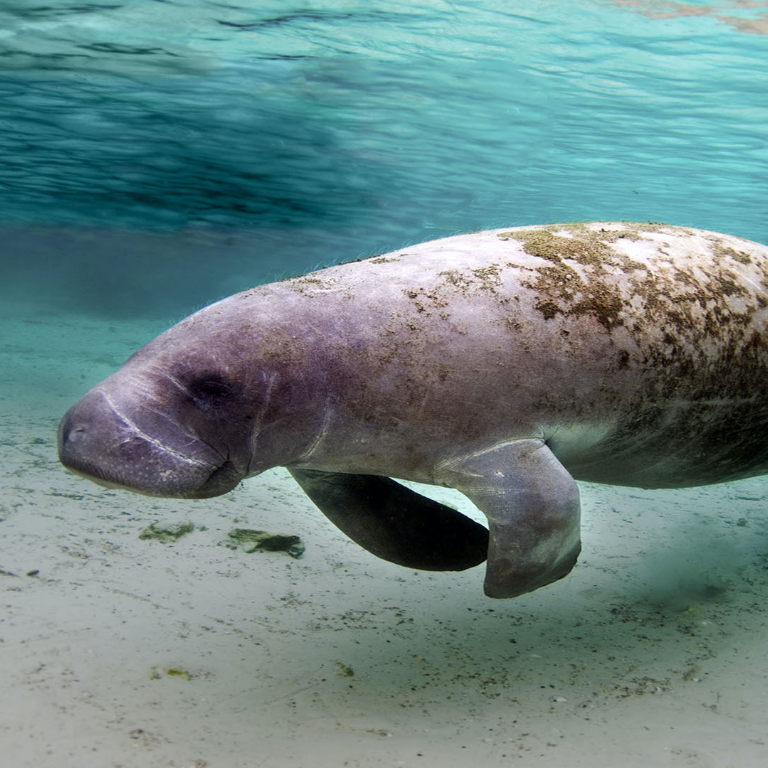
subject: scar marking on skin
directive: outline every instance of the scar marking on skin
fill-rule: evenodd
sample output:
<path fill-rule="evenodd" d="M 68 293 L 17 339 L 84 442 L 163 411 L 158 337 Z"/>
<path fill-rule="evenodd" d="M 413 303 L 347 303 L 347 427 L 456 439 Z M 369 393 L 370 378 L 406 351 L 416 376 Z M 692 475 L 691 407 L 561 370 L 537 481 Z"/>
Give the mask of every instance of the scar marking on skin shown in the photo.
<path fill-rule="evenodd" d="M 113 413 L 138 437 L 160 450 L 187 464 L 203 467 L 207 469 L 216 469 L 215 465 L 208 462 L 187 456 L 165 445 L 155 438 L 142 431 L 131 419 L 121 412 L 115 403 L 103 389 L 96 390 L 104 397 Z"/>
<path fill-rule="evenodd" d="M 163 372 L 160 375 L 170 381 L 175 387 L 185 394 L 194 400 L 194 397 L 190 391 L 177 379 L 169 374 Z"/>
<path fill-rule="evenodd" d="M 274 386 L 278 376 L 278 373 L 273 373 L 266 377 L 265 376 L 266 381 L 263 402 L 261 407 L 256 415 L 254 422 L 254 429 L 253 434 L 254 440 L 257 438 L 261 430 L 263 420 L 268 408 L 271 399 Z"/>
<path fill-rule="evenodd" d="M 328 434 L 333 413 L 329 403 L 330 403 L 330 398 L 328 398 L 325 405 L 322 424 L 319 432 L 304 454 L 299 459 L 299 463 L 306 461 L 315 451 Z"/>
<path fill-rule="evenodd" d="M 229 455 L 226 455 L 214 445 L 194 432 L 190 431 L 185 425 L 174 419 L 162 411 L 150 406 L 142 406 L 147 410 L 155 414 L 169 422 L 178 430 L 180 434 L 184 435 L 189 438 L 190 444 L 201 443 L 205 445 L 214 453 L 219 455 L 224 462 L 229 461 Z"/>
<path fill-rule="evenodd" d="M 250 456 L 247 464 L 246 475 L 250 474 L 253 461 L 256 454 L 256 446 L 262 427 L 263 420 L 266 414 L 272 395 L 275 384 L 278 377 L 278 373 L 273 373 L 268 376 L 264 375 L 265 385 L 263 401 L 262 405 L 255 417 L 251 441 L 251 445 Z"/>

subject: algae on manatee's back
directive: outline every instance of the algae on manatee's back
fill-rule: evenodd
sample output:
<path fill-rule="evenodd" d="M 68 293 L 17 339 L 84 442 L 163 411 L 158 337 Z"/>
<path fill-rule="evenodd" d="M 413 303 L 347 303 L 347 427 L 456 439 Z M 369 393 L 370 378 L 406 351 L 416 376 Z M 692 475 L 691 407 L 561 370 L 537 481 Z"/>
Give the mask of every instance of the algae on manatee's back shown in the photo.
<path fill-rule="evenodd" d="M 290 556 L 297 559 L 303 555 L 305 547 L 299 536 L 287 534 L 274 534 L 259 530 L 237 528 L 227 533 L 232 541 L 228 546 L 242 545 L 245 552 L 250 553 L 258 551 L 284 551 Z"/>

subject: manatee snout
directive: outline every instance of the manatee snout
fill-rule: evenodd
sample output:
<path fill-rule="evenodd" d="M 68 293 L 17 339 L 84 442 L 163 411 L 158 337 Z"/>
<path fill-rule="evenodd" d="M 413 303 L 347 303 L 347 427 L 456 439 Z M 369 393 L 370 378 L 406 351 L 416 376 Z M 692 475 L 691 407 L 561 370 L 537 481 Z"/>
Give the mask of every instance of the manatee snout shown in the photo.
<path fill-rule="evenodd" d="M 97 387 L 68 410 L 61 422 L 58 434 L 59 459 L 65 467 L 106 487 L 120 487 L 152 496 L 188 498 L 204 498 L 220 495 L 233 489 L 242 478 L 228 457 L 166 417 L 162 417 L 149 405 L 122 409 L 109 392 Z"/>

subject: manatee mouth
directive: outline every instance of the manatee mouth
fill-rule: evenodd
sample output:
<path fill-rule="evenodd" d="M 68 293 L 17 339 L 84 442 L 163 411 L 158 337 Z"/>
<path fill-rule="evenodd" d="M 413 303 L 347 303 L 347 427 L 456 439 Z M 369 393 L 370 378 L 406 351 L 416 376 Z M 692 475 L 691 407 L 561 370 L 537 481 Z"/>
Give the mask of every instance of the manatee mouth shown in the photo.
<path fill-rule="evenodd" d="M 224 464 L 214 470 L 209 476 L 205 482 L 194 491 L 187 495 L 188 498 L 209 498 L 222 495 L 234 489 L 239 483 L 242 478 L 231 461 L 227 460 Z"/>
<path fill-rule="evenodd" d="M 118 473 L 111 473 L 86 461 L 78 463 L 67 461 L 62 458 L 62 464 L 70 471 L 104 488 L 130 491 L 138 494 L 157 497 L 199 499 L 210 498 L 226 494 L 237 486 L 242 478 L 230 461 L 215 469 L 199 486 L 188 491 L 180 489 L 175 490 L 165 487 L 151 487 L 137 484 L 133 480 Z"/>
<path fill-rule="evenodd" d="M 75 474 L 88 480 L 102 487 L 110 489 L 125 489 L 129 487 L 127 484 L 116 477 L 113 478 L 107 477 L 101 468 L 84 459 L 77 460 L 60 450 L 60 461 L 64 467 Z M 136 489 L 135 492 L 142 493 L 142 491 Z"/>
<path fill-rule="evenodd" d="M 150 496 L 181 498 L 207 498 L 224 494 L 236 487 L 242 478 L 231 459 L 206 443 L 189 435 L 176 447 L 139 429 L 137 425 L 113 408 L 104 408 L 104 402 L 113 403 L 107 398 L 88 396 L 69 410 L 61 422 L 58 438 L 59 458 L 65 467 L 104 487 L 125 489 Z"/>

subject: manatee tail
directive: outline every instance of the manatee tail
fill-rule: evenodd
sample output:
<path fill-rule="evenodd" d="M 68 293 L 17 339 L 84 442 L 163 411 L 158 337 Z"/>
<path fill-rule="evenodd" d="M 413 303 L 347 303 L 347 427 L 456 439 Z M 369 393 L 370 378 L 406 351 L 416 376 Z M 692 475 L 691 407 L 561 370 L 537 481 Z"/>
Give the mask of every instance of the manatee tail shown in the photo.
<path fill-rule="evenodd" d="M 489 537 L 487 529 L 455 510 L 421 495 L 386 477 L 328 472 L 316 470 L 288 468 L 289 472 L 317 507 L 343 532 L 358 544 L 380 558 L 410 568 L 433 571 L 461 571 L 486 561 Z"/>

